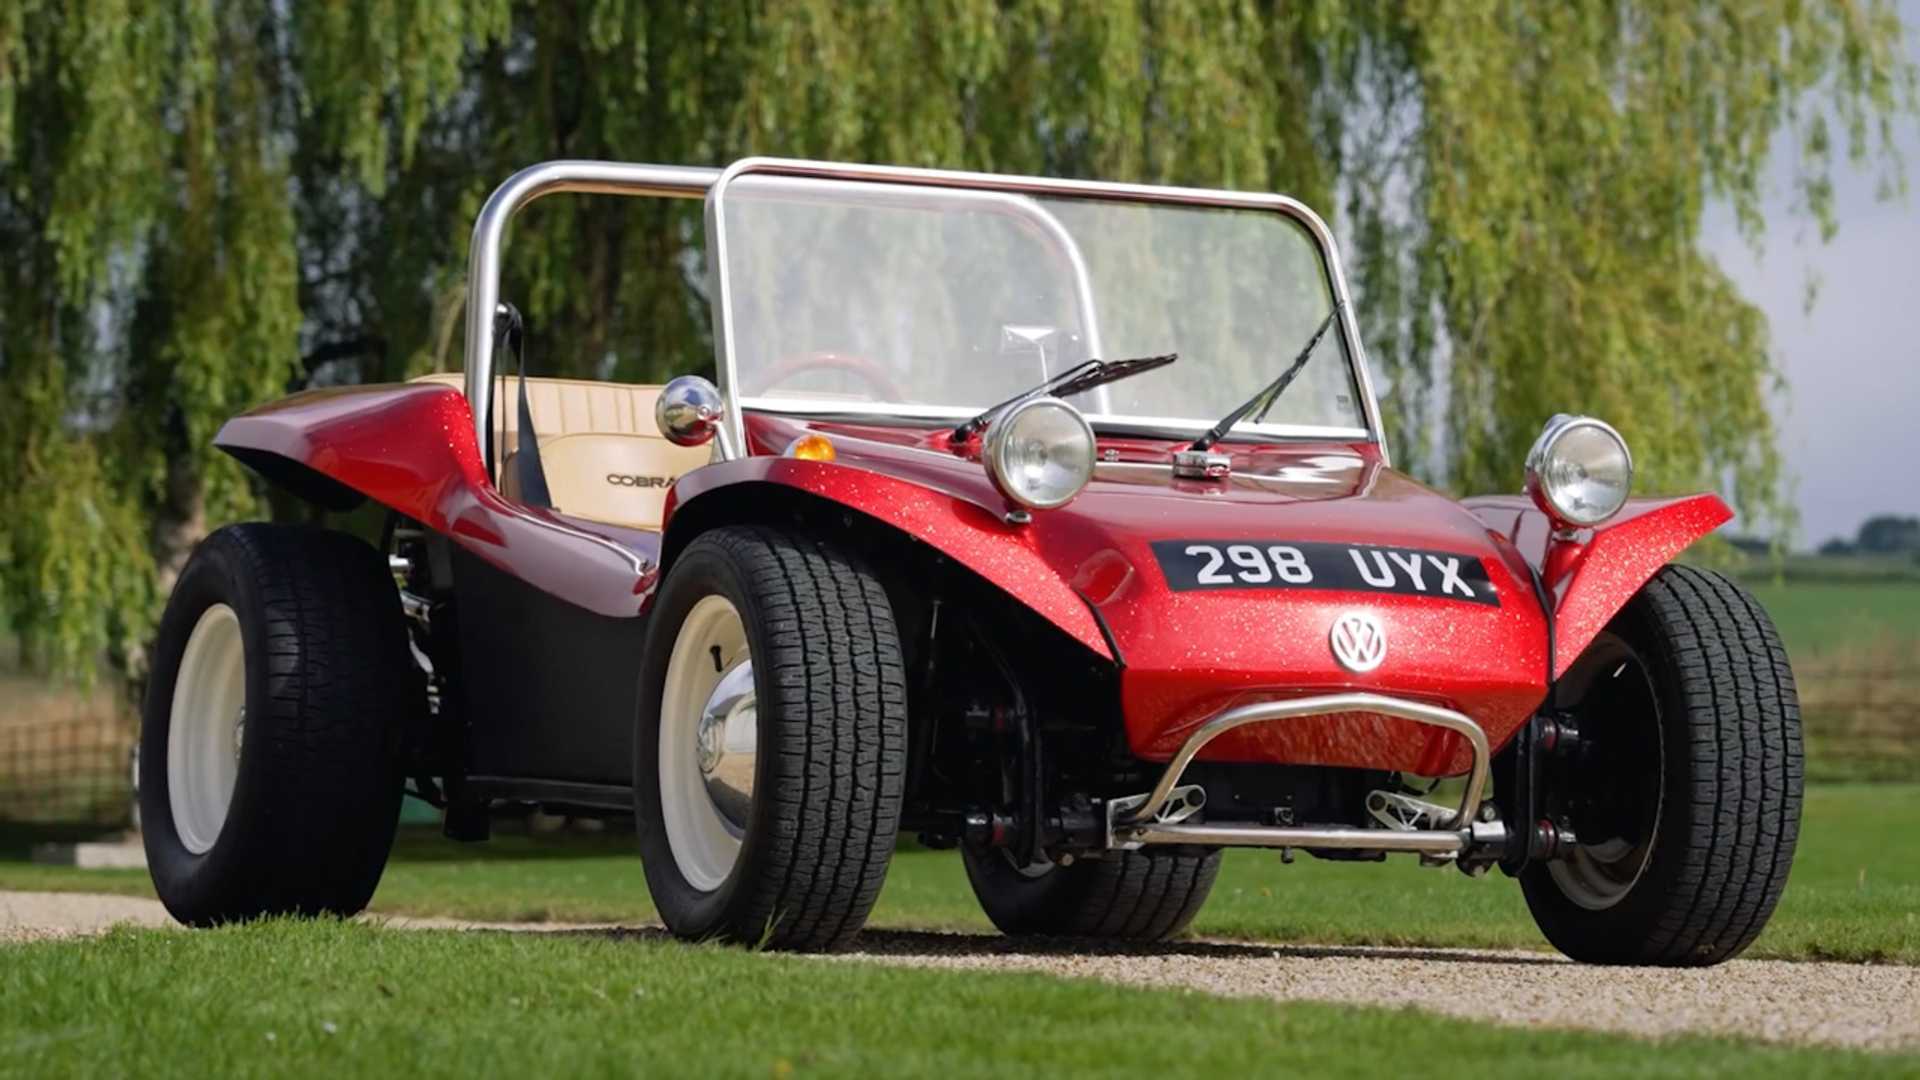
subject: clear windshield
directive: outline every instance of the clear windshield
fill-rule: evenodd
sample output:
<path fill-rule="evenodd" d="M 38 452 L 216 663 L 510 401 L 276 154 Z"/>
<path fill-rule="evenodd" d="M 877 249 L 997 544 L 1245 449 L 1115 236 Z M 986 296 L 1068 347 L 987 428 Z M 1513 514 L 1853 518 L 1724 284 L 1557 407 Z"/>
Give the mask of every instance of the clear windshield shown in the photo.
<path fill-rule="evenodd" d="M 811 412 L 959 418 L 1008 398 L 1087 358 L 1118 359 L 1178 352 L 1178 363 L 1080 395 L 1074 402 L 1097 424 L 1195 432 L 1212 424 L 1281 372 L 1327 316 L 1333 303 L 1326 264 L 1312 234 L 1292 217 L 1273 211 L 749 174 L 727 185 L 717 214 L 725 232 L 714 248 L 725 269 L 732 394 L 746 407 Z M 1366 423 L 1344 333 L 1331 333 L 1261 425 L 1243 424 L 1236 434 L 1364 436 Z"/>

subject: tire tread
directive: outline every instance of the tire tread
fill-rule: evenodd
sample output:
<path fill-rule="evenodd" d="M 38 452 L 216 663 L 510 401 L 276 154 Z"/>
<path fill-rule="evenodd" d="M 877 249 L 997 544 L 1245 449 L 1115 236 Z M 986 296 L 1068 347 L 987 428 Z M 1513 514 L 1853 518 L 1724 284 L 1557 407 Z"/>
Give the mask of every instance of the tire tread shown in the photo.
<path fill-rule="evenodd" d="M 818 538 L 770 527 L 738 526 L 713 530 L 694 542 L 714 548 L 742 573 L 770 646 L 754 660 L 776 699 L 760 706 L 777 726 L 769 785 L 755 796 L 773 801 L 758 860 L 739 885 L 744 891 L 719 932 L 736 940 L 790 950 L 825 951 L 844 947 L 860 929 L 880 891 L 892 853 L 904 796 L 906 744 L 906 675 L 895 625 L 885 591 L 873 575 Z"/>
<path fill-rule="evenodd" d="M 1661 694 L 1667 764 L 1684 770 L 1665 782 L 1666 805 L 1656 831 L 1654 858 L 1639 886 L 1614 909 L 1587 913 L 1566 903 L 1542 867 L 1534 867 L 1525 878 L 1528 900 L 1548 938 L 1573 957 L 1597 962 L 1697 966 L 1719 963 L 1745 950 L 1765 927 L 1786 885 L 1798 836 L 1804 778 L 1803 744 L 1796 690 L 1784 647 L 1763 608 L 1737 584 L 1714 571 L 1672 564 L 1655 575 L 1615 620 L 1612 628 L 1640 651 Z"/>

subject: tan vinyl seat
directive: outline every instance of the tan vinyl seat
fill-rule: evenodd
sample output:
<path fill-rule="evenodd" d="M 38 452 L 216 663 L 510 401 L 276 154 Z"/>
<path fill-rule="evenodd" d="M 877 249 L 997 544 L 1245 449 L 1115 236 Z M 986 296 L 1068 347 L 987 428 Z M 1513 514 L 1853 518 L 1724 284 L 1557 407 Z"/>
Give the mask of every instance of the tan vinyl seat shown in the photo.
<path fill-rule="evenodd" d="M 645 530 L 659 530 L 668 487 L 682 474 L 711 461 L 712 447 L 679 447 L 660 436 L 653 417 L 659 386 L 551 378 L 527 378 L 528 404 L 554 509 L 570 515 Z M 513 460 L 518 436 L 518 380 L 510 378 L 496 381 L 493 415 L 495 432 L 505 423 L 502 493 L 515 497 Z M 436 383 L 464 390 L 464 376 L 458 372 L 423 376 L 414 381 Z"/>

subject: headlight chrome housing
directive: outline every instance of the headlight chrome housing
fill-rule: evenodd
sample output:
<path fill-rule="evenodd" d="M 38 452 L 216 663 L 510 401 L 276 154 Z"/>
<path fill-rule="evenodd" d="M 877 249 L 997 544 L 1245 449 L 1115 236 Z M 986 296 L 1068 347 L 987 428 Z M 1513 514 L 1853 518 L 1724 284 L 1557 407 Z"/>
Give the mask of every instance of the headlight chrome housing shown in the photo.
<path fill-rule="evenodd" d="M 1079 410 L 1057 398 L 1041 396 L 1014 404 L 993 420 L 984 436 L 982 454 L 988 473 L 1000 492 L 1012 501 L 1030 509 L 1050 509 L 1064 505 L 1077 496 L 1092 477 L 1095 457 L 1095 437 L 1089 424 Z"/>
<path fill-rule="evenodd" d="M 1593 527 L 1616 515 L 1631 491 L 1633 464 L 1628 447 L 1617 431 L 1605 422 L 1590 417 L 1561 414 L 1551 419 L 1527 455 L 1525 487 L 1536 504 L 1562 528 Z"/>

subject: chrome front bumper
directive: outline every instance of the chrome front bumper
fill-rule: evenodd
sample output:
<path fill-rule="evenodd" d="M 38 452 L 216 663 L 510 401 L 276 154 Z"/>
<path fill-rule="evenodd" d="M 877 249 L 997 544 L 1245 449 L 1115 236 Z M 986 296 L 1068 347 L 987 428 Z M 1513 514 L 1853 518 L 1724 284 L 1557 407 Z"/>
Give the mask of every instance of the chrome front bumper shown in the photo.
<path fill-rule="evenodd" d="M 1501 823 L 1477 821 L 1490 769 L 1490 749 L 1484 732 L 1472 719 L 1455 710 L 1371 693 L 1345 693 L 1252 704 L 1226 710 L 1199 726 L 1170 761 L 1151 793 L 1108 801 L 1106 807 L 1108 848 L 1125 850 L 1151 844 L 1276 847 L 1280 848 L 1408 851 L 1439 857 L 1456 856 L 1474 845 L 1504 841 Z M 1272 827 L 1234 823 L 1186 825 L 1185 820 L 1204 806 L 1204 793 L 1196 802 L 1192 788 L 1181 788 L 1179 782 L 1199 751 L 1224 733 L 1247 725 L 1355 712 L 1385 715 L 1455 732 L 1468 740 L 1473 760 L 1459 807 L 1450 821 L 1438 828 Z"/>

